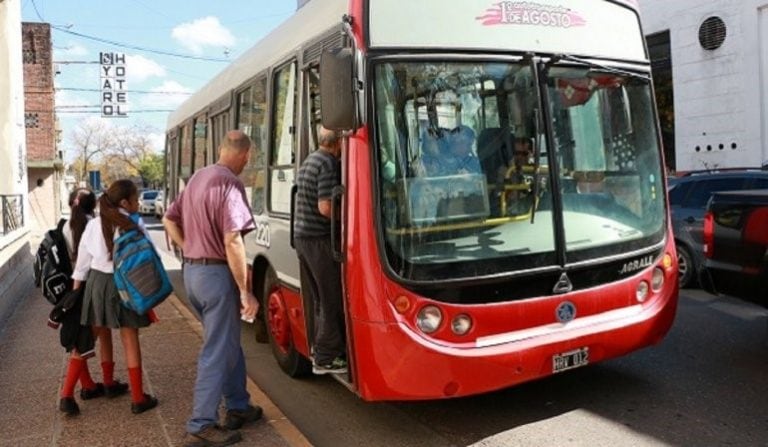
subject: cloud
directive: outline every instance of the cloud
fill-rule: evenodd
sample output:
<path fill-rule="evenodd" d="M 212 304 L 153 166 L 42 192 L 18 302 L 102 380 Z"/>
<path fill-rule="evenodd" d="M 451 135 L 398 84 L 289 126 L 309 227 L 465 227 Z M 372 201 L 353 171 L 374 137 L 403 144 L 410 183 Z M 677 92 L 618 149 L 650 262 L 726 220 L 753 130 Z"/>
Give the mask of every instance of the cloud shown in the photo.
<path fill-rule="evenodd" d="M 212 47 L 217 48 L 227 47 L 231 48 L 235 43 L 236 39 L 228 29 L 222 26 L 217 17 L 209 16 L 189 22 L 183 23 L 175 27 L 172 31 L 172 37 L 180 43 L 185 48 L 198 55 L 203 53 L 205 47 Z"/>
<path fill-rule="evenodd" d="M 140 55 L 126 55 L 126 71 L 128 83 L 138 82 L 142 82 L 152 77 L 163 77 L 167 75 L 165 68 L 153 60 Z"/>
<path fill-rule="evenodd" d="M 54 47 L 54 60 L 62 60 L 71 57 L 77 57 L 84 56 L 89 54 L 89 50 L 83 46 L 75 43 L 70 43 L 65 47 Z"/>
<path fill-rule="evenodd" d="M 72 106 L 80 106 L 85 105 L 94 104 L 94 98 L 85 98 L 84 96 L 73 93 L 69 91 L 59 90 L 55 93 L 55 107 Z"/>
<path fill-rule="evenodd" d="M 151 133 L 147 135 L 147 136 L 150 141 L 150 145 L 155 153 L 161 154 L 164 152 L 165 144 L 165 135 L 161 133 Z"/>
<path fill-rule="evenodd" d="M 150 90 L 157 94 L 145 94 L 141 100 L 141 106 L 149 108 L 174 109 L 186 100 L 190 96 L 191 90 L 172 80 L 166 80 L 163 84 Z"/>

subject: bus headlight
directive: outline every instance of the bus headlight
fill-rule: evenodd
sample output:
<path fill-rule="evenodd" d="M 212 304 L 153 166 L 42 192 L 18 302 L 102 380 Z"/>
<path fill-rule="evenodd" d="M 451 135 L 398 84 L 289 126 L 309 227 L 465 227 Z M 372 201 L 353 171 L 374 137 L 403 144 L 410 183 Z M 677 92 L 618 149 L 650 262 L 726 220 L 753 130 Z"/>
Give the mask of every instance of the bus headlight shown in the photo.
<path fill-rule="evenodd" d="M 649 290 L 649 286 L 647 282 L 645 281 L 641 281 L 638 285 L 636 291 L 636 297 L 637 301 L 641 303 L 645 301 L 647 299 Z"/>
<path fill-rule="evenodd" d="M 417 316 L 416 323 L 418 328 L 423 332 L 427 334 L 435 332 L 439 327 L 442 321 L 442 313 L 438 307 L 429 305 L 420 310 Z"/>
<path fill-rule="evenodd" d="M 465 335 L 471 329 L 472 325 L 472 321 L 470 317 L 466 314 L 462 314 L 457 316 L 453 319 L 451 327 L 454 334 L 459 335 Z"/>
<path fill-rule="evenodd" d="M 654 269 L 652 277 L 651 288 L 654 292 L 659 292 L 662 288 L 664 284 L 664 271 L 658 267 Z"/>

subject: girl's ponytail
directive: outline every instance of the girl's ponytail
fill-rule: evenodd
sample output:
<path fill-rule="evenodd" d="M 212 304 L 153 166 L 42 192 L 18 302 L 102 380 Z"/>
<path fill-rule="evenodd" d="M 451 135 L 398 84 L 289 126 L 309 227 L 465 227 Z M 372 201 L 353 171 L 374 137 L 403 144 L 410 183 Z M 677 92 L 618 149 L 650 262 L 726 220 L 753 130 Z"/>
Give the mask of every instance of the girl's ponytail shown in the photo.
<path fill-rule="evenodd" d="M 105 193 L 100 197 L 99 203 L 102 231 L 111 260 L 114 246 L 114 235 L 116 230 L 128 231 L 136 228 L 136 224 L 133 223 L 130 218 L 120 211 L 120 202 L 138 196 L 138 189 L 132 181 L 125 179 L 113 182 Z"/>

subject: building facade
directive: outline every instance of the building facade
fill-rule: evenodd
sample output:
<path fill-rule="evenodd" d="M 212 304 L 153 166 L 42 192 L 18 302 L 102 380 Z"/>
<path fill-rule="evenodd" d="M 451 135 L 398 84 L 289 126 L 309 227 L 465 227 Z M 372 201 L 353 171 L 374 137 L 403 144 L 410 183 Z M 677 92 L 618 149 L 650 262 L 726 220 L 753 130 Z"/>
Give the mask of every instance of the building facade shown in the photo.
<path fill-rule="evenodd" d="M 54 226 L 61 214 L 61 200 L 63 173 L 63 162 L 57 146 L 57 129 L 54 108 L 55 92 L 54 88 L 51 34 L 50 25 L 46 23 L 23 23 L 22 28 L 25 107 L 24 122 L 26 130 L 28 181 L 29 196 L 28 205 L 33 229 L 43 231 Z"/>
<path fill-rule="evenodd" d="M 0 332 L 2 332 L 4 318 L 32 285 L 30 267 L 31 263 L 30 232 L 28 228 L 26 150 L 24 119 L 24 94 L 22 61 L 21 0 L 0 0 Z"/>
<path fill-rule="evenodd" d="M 734 167 L 755 167 L 768 164 L 768 0 L 639 0 L 643 24 L 654 66 L 654 76 L 667 161 L 670 168 L 680 171 Z"/>

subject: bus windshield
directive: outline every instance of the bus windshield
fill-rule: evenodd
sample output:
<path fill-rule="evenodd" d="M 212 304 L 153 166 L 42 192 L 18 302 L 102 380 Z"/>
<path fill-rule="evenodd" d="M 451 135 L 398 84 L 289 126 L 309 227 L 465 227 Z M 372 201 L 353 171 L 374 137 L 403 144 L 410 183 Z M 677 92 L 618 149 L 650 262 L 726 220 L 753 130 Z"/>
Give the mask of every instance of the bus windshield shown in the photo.
<path fill-rule="evenodd" d="M 375 95 L 381 219 L 387 259 L 392 270 L 407 280 L 432 281 L 492 275 L 558 265 L 559 259 L 574 262 L 613 255 L 645 247 L 663 238 L 664 205 L 661 172 L 649 85 L 645 80 L 581 68 L 552 67 L 548 71 L 546 97 L 538 87 L 531 62 L 381 62 L 375 65 Z M 553 135 L 548 137 L 540 123 L 544 103 L 552 120 Z M 558 231 L 566 236 L 564 246 L 558 247 Z"/>

